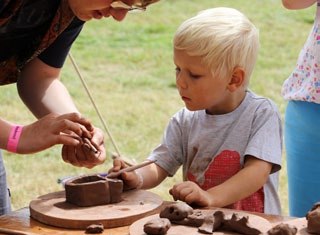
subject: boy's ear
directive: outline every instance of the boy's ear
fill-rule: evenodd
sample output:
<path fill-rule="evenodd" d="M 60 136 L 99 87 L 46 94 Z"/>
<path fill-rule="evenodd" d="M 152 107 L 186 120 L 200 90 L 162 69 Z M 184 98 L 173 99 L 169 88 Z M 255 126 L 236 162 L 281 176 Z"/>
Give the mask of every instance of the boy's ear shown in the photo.
<path fill-rule="evenodd" d="M 235 67 L 233 72 L 231 76 L 231 79 L 228 85 L 228 90 L 232 92 L 236 90 L 244 84 L 245 73 L 243 69 L 244 68 L 239 67 Z"/>

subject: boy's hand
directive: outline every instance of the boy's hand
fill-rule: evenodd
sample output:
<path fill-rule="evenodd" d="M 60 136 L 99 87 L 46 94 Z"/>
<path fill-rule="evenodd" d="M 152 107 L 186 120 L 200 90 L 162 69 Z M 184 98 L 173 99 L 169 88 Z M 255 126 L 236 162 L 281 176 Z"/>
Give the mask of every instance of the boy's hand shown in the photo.
<path fill-rule="evenodd" d="M 169 192 L 173 197 L 175 201 L 178 200 L 183 201 L 190 205 L 191 204 L 195 204 L 203 207 L 210 206 L 210 201 L 211 201 L 210 197 L 212 197 L 209 193 L 203 190 L 195 183 L 191 181 L 184 181 L 186 182 L 179 183 L 173 186 L 169 191 Z"/>
<path fill-rule="evenodd" d="M 140 183 L 140 179 L 138 175 L 135 171 L 131 171 L 133 172 L 123 172 L 120 176 L 120 177 L 123 181 L 124 185 L 124 190 L 128 190 L 137 188 L 138 187 Z M 128 167 L 125 163 L 124 161 L 119 158 L 115 158 L 113 162 L 113 168 L 112 168 L 107 172 L 117 172 L 122 169 Z"/>

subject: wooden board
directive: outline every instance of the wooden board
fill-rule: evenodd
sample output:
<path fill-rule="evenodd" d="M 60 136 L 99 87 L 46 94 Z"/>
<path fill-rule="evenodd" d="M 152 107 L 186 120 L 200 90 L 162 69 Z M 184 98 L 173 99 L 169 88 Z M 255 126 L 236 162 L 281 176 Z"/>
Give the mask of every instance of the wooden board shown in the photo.
<path fill-rule="evenodd" d="M 151 192 L 143 190 L 133 190 L 122 193 L 123 200 L 118 203 L 97 206 L 89 207 L 81 207 L 65 202 L 65 191 L 56 192 L 44 195 L 30 202 L 29 208 L 31 217 L 40 222 L 49 225 L 58 227 L 76 229 L 85 229 L 88 225 L 102 223 L 105 228 L 110 228 L 128 225 L 139 219 L 153 214 L 158 213 L 163 201 L 159 196 Z"/>
<path fill-rule="evenodd" d="M 271 223 L 267 220 L 261 217 L 255 215 L 242 212 L 235 212 L 240 216 L 249 216 L 249 223 L 253 225 L 263 233 L 265 233 L 272 227 Z M 172 224 L 166 235 L 191 235 L 204 234 L 198 232 L 198 228 L 194 227 Z M 145 218 L 138 220 L 131 225 L 129 229 L 130 231 L 130 235 L 146 235 L 143 231 L 143 227 L 145 223 L 151 219 L 155 218 L 159 218 L 159 214 L 154 214 L 156 215 L 149 216 Z M 238 234 L 233 232 L 225 231 L 220 231 L 212 233 L 215 235 L 230 234 Z M 216 210 L 202 210 L 203 214 L 211 214 Z M 232 213 L 233 212 L 227 211 L 223 211 L 227 215 L 231 215 Z"/>

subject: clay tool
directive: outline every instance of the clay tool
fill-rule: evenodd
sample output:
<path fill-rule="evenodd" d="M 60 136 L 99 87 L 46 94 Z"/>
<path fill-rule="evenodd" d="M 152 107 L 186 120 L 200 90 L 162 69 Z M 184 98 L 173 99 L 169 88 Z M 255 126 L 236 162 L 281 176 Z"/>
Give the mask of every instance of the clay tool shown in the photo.
<path fill-rule="evenodd" d="M 146 166 L 156 162 L 156 160 L 152 161 L 148 161 L 135 165 L 125 168 L 122 169 L 116 172 L 112 172 L 107 174 L 107 178 L 115 178 L 119 176 L 124 172 L 130 172 L 135 170 Z"/>
<path fill-rule="evenodd" d="M 96 154 L 97 153 L 99 152 L 96 148 L 91 142 L 88 138 L 84 137 L 82 137 L 82 138 L 76 135 L 66 135 L 68 136 L 78 140 L 82 143 L 84 147 L 85 147 L 91 151 Z"/>
<path fill-rule="evenodd" d="M 84 146 L 88 148 L 90 150 L 95 153 L 98 153 L 99 152 L 91 142 L 89 139 L 84 137 L 83 139 L 82 137 L 83 143 L 84 141 Z"/>

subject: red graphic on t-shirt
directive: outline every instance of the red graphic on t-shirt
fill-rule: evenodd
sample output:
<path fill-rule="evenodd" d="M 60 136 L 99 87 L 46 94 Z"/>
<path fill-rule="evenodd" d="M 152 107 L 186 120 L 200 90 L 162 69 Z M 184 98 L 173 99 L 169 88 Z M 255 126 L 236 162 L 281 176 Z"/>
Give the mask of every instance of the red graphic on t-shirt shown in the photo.
<path fill-rule="evenodd" d="M 214 159 L 207 168 L 205 174 L 204 173 L 205 178 L 204 183 L 200 185 L 197 181 L 195 177 L 192 173 L 188 172 L 187 176 L 188 180 L 192 181 L 198 184 L 203 190 L 207 190 L 224 182 L 231 177 L 241 170 L 240 158 L 240 154 L 236 151 L 224 150 L 217 156 Z M 264 213 L 264 196 L 263 187 L 248 197 L 232 204 L 226 207 L 233 209 L 251 211 Z"/>

